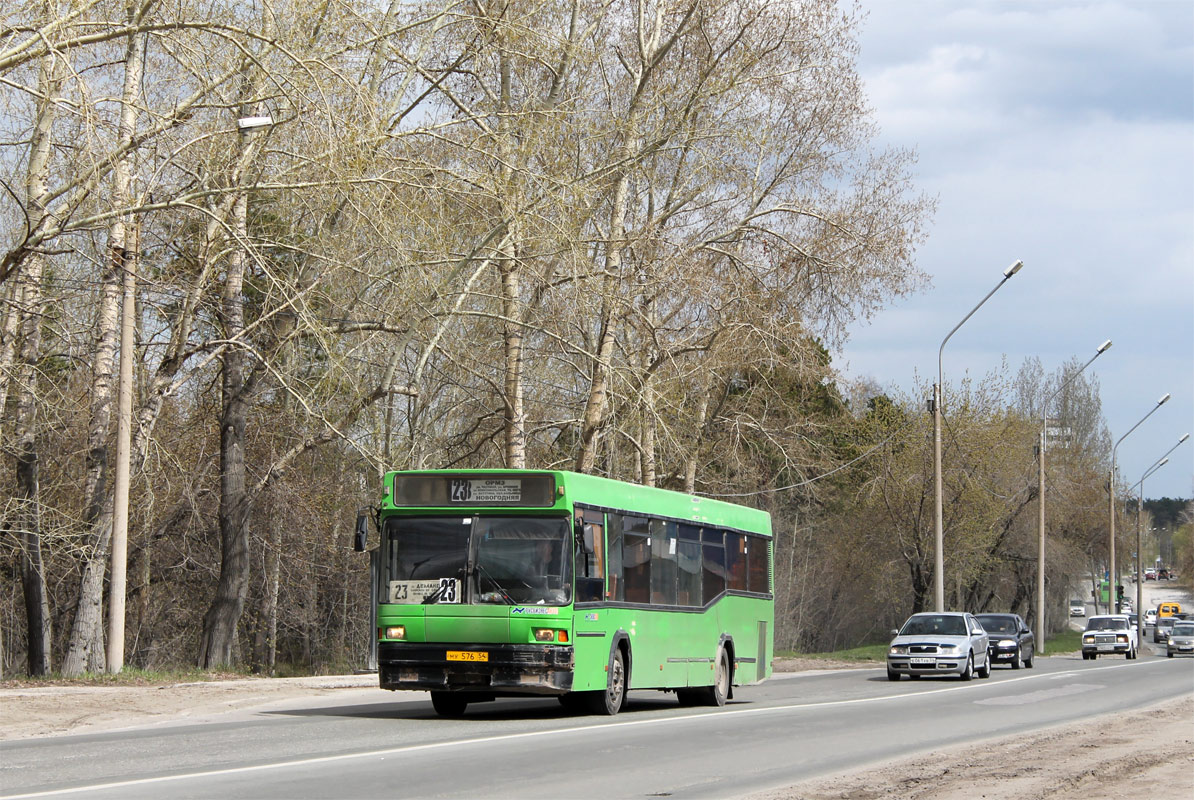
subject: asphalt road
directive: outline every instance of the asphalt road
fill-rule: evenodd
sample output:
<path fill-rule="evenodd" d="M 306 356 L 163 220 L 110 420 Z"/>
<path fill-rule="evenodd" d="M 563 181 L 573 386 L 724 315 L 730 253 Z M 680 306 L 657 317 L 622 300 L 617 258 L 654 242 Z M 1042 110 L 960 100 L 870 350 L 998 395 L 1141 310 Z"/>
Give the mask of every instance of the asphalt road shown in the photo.
<path fill-rule="evenodd" d="M 680 708 L 672 695 L 632 691 L 628 709 L 612 719 L 568 714 L 555 701 L 510 699 L 471 706 L 463 720 L 437 718 L 426 695 L 363 690 L 208 722 L 9 742 L 0 745 L 0 796 L 85 796 L 89 798 L 449 798 L 726 798 L 782 786 L 944 746 L 1010 735 L 1152 704 L 1194 690 L 1194 661 L 1146 654 L 1135 661 L 1106 657 L 1090 663 L 1073 656 L 1038 659 L 1034 669 L 995 668 L 992 677 L 964 683 L 946 677 L 889 683 L 883 669 L 783 674 L 760 686 L 739 688 L 724 710 Z"/>

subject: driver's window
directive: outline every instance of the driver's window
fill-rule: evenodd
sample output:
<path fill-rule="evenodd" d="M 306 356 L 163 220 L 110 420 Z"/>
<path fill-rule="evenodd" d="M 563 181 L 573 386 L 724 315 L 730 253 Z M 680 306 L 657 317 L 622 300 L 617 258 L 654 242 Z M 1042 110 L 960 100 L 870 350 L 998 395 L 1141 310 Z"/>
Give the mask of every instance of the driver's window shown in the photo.
<path fill-rule="evenodd" d="M 575 549 L 576 602 L 597 602 L 603 600 L 605 566 L 604 513 L 591 510 L 577 510 L 576 515 L 576 522 L 581 528 L 581 541 L 577 542 Z"/>

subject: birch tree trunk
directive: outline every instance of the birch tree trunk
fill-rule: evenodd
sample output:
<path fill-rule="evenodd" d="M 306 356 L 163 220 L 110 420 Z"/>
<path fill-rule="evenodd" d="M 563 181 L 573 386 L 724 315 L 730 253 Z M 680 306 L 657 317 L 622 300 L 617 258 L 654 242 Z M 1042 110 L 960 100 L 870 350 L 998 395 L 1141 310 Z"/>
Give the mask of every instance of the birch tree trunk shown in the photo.
<path fill-rule="evenodd" d="M 82 579 L 67 651 L 61 669 L 64 675 L 77 676 L 85 670 L 98 671 L 103 665 L 103 623 L 102 604 L 103 582 L 112 529 L 112 504 L 107 482 L 109 463 L 108 441 L 111 425 L 120 286 L 130 258 L 137 258 L 127 239 L 129 226 L 124 215 L 118 215 L 109 228 L 108 257 L 102 277 L 92 365 L 92 391 L 84 489 L 84 522 L 87 532 Z M 112 205 L 119 210 L 130 206 L 130 151 L 138 117 L 137 100 L 142 84 L 144 35 L 130 35 L 125 60 L 125 75 L 117 147 L 124 154 L 113 167 Z M 130 9 L 130 28 L 139 25 L 145 6 L 132 5 Z"/>
<path fill-rule="evenodd" d="M 237 340 L 244 331 L 244 304 L 243 287 L 246 263 L 247 219 L 247 194 L 242 191 L 234 202 L 232 212 L 232 229 L 236 242 L 228 257 L 222 307 L 225 339 L 233 343 L 223 354 L 220 462 L 221 470 L 220 484 L 221 494 L 218 515 L 221 543 L 221 568 L 215 596 L 205 616 L 198 663 L 202 669 L 231 664 L 238 623 L 242 613 L 249 583 L 249 557 L 248 534 L 249 497 L 246 491 L 244 437 L 248 405 L 246 352 Z"/>
<path fill-rule="evenodd" d="M 34 252 L 19 269 L 21 323 L 18 330 L 15 439 L 16 461 L 16 498 L 18 502 L 17 526 L 21 537 L 21 572 L 28 631 L 28 670 L 30 675 L 44 675 L 50 671 L 51 623 L 43 560 L 40 504 L 38 430 L 38 396 L 41 350 L 43 255 Z M 31 139 L 26 188 L 26 210 L 34 226 L 45 224 L 52 150 L 52 130 L 65 66 L 57 55 L 51 53 L 42 60 L 39 75 L 41 95 Z"/>

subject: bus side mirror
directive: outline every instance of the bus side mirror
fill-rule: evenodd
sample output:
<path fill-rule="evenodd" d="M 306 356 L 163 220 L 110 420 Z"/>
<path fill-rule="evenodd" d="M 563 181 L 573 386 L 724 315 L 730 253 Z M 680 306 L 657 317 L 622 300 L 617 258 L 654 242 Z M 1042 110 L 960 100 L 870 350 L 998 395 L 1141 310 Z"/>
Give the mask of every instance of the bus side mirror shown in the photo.
<path fill-rule="evenodd" d="M 368 529 L 368 516 L 361 512 L 357 517 L 355 530 L 354 543 L 354 551 L 359 552 L 364 552 L 366 548 Z"/>
<path fill-rule="evenodd" d="M 574 529 L 573 534 L 576 551 L 587 555 L 588 551 L 585 542 L 584 524 L 582 519 L 574 519 Z"/>

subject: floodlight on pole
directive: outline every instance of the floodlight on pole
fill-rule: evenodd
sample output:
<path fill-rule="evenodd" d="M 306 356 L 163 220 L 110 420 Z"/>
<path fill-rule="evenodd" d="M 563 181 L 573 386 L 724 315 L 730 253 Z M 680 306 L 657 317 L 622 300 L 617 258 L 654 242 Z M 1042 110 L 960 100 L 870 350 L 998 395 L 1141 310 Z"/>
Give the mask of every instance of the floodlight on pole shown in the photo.
<path fill-rule="evenodd" d="M 957 330 L 1005 283 L 1023 267 L 1023 260 L 1018 260 L 1003 271 L 1003 279 L 949 332 L 940 345 L 938 363 L 938 381 L 934 388 L 933 406 L 934 420 L 935 537 L 934 574 L 935 610 L 944 611 L 943 552 L 942 449 L 941 437 L 943 385 L 943 352 L 945 345 Z"/>
<path fill-rule="evenodd" d="M 252 116 L 242 117 L 237 120 L 238 130 L 243 133 L 261 129 L 273 125 L 273 120 L 271 115 L 262 115 L 260 116 Z"/>
<path fill-rule="evenodd" d="M 1045 400 L 1041 409 L 1042 423 L 1038 446 L 1039 489 L 1038 494 L 1038 567 L 1037 571 L 1036 626 L 1039 652 L 1044 654 L 1046 633 L 1044 612 L 1045 606 L 1045 584 L 1044 580 L 1045 558 L 1045 457 L 1047 446 L 1047 424 L 1049 403 L 1066 389 L 1091 363 L 1112 346 L 1112 342 L 1109 338 L 1097 348 L 1096 353 Z"/>
<path fill-rule="evenodd" d="M 1138 616 L 1143 608 L 1143 593 L 1142 588 L 1143 580 L 1141 522 L 1143 500 L 1143 484 L 1145 480 L 1170 461 L 1168 455 L 1190 438 L 1190 434 L 1186 433 L 1167 451 L 1161 459 L 1146 470 L 1139 483 L 1137 489 L 1138 504 L 1137 509 L 1136 544 L 1136 609 Z M 1137 628 L 1138 648 L 1143 646 L 1143 624 L 1139 623 Z"/>
<path fill-rule="evenodd" d="M 1109 613 L 1118 613 L 1119 607 L 1117 592 L 1116 556 L 1115 551 L 1115 520 L 1114 485 L 1116 469 L 1116 455 L 1119 445 L 1150 416 L 1170 399 L 1171 393 L 1166 393 L 1156 403 L 1153 408 L 1123 435 L 1118 439 L 1113 447 L 1108 482 L 1109 508 L 1109 522 L 1108 609 Z"/>

